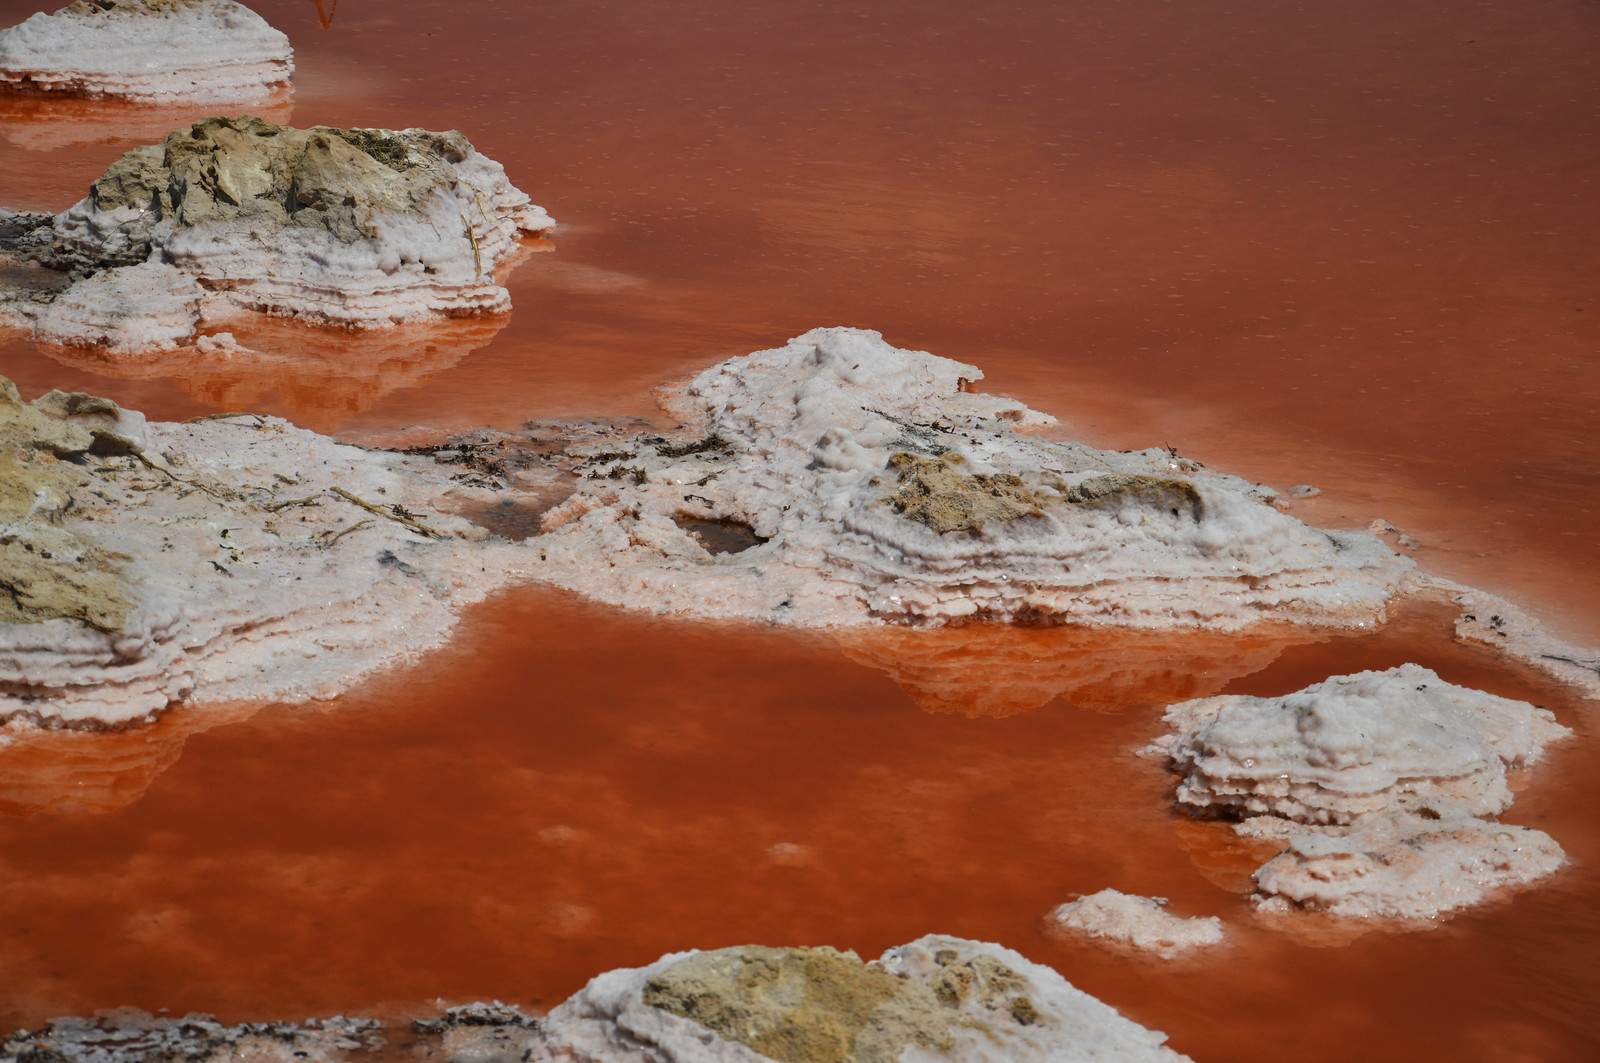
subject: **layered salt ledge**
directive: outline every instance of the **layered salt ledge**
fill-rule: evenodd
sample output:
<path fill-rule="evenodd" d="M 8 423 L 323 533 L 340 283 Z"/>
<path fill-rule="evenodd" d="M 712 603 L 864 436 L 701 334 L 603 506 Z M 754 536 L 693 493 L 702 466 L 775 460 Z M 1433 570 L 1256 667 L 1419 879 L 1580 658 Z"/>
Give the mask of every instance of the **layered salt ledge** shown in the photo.
<path fill-rule="evenodd" d="M 344 446 L 273 419 L 154 425 L 106 400 L 55 391 L 28 405 L 0 379 L 0 720 L 16 725 L 117 725 L 141 721 L 177 702 L 268 698 L 296 700 L 333 695 L 367 672 L 443 641 L 458 608 L 518 575 L 526 554 L 438 508 L 462 488 L 428 458 Z"/>
<path fill-rule="evenodd" d="M 39 13 L 0 33 L 0 86 L 14 91 L 54 92 L 155 102 L 181 100 L 215 101 L 250 99 L 288 82 L 294 69 L 289 39 L 251 10 L 231 0 L 81 0 L 52 14 Z"/>
<path fill-rule="evenodd" d="M 664 400 L 688 428 L 677 441 L 645 436 L 582 453 L 580 490 L 544 518 L 539 576 L 612 602 L 669 611 L 825 625 L 870 621 L 1047 618 L 1094 624 L 1235 629 L 1265 618 L 1357 626 L 1382 620 L 1387 600 L 1406 585 L 1411 564 L 1369 535 L 1315 530 L 1273 508 L 1270 491 L 1156 450 L 1119 454 L 1017 432 L 1050 420 L 1017 402 L 969 391 L 979 369 L 922 352 L 895 349 L 873 331 L 831 328 L 811 331 L 780 348 L 729 360 L 695 377 Z M 750 549 L 713 553 L 716 528 L 741 531 Z"/>
<path fill-rule="evenodd" d="M 1287 849 L 1255 873 L 1261 900 L 1269 907 L 1299 906 L 1349 916 L 1387 916 L 1418 919 L 1476 903 L 1492 890 L 1526 884 L 1555 871 L 1565 860 L 1559 844 L 1541 832 L 1493 820 L 1513 804 L 1506 771 L 1535 763 L 1547 745 L 1571 735 L 1546 709 L 1446 683 L 1428 669 L 1409 664 L 1386 671 L 1340 676 L 1280 698 L 1226 696 L 1181 703 L 1165 716 L 1174 733 L 1157 742 L 1183 776 L 1176 793 L 1180 804 L 1199 812 L 1239 818 L 1241 833 L 1282 840 Z"/>
<path fill-rule="evenodd" d="M 1194 948 L 1219 944 L 1225 939 L 1222 923 L 1218 917 L 1181 917 L 1166 911 L 1166 899 L 1125 894 L 1113 889 L 1106 889 L 1059 906 L 1049 916 L 1048 925 L 1057 932 L 1103 941 L 1112 945 L 1148 952 L 1170 959 Z"/>
<path fill-rule="evenodd" d="M 934 935 L 889 950 L 873 964 L 831 949 L 745 947 L 667 955 L 648 967 L 607 972 L 549 1014 L 526 1059 L 534 1063 L 758 1063 L 779 1059 L 827 1059 L 847 1061 L 1015 1061 L 1176 1061 L 1185 1059 L 1163 1045 L 1166 1037 L 1124 1018 L 1110 1007 L 1075 988 L 1054 971 L 997 945 Z"/>
<path fill-rule="evenodd" d="M 509 292 L 495 281 L 494 269 L 518 248 L 521 237 L 553 230 L 551 217 L 510 183 L 501 165 L 479 154 L 459 132 L 285 127 L 246 117 L 204 119 L 154 145 L 127 152 L 93 183 L 89 196 L 59 215 L 9 215 L 0 220 L 0 245 L 11 257 L 66 273 L 69 283 L 0 292 L 0 320 L 32 329 L 38 339 L 64 345 L 102 348 L 111 355 L 148 354 L 192 343 L 201 328 L 252 311 L 356 329 L 509 310 Z"/>

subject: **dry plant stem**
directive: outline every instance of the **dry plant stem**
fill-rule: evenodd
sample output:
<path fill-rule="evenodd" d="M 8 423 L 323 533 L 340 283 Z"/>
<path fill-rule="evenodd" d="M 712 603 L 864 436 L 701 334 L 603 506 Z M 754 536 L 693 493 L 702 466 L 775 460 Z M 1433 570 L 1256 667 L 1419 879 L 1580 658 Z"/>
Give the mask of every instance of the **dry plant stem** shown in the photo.
<path fill-rule="evenodd" d="M 286 508 L 301 506 L 318 505 L 320 496 L 309 496 L 303 498 L 282 500 L 266 504 L 260 507 L 269 512 L 277 512 Z"/>
<path fill-rule="evenodd" d="M 316 541 L 323 548 L 330 548 L 345 536 L 364 527 L 373 523 L 372 518 L 364 518 L 356 523 L 326 537 L 317 537 Z"/>
<path fill-rule="evenodd" d="M 431 528 L 412 518 L 396 513 L 391 510 L 366 501 L 340 487 L 334 486 L 331 491 L 351 502 L 375 514 L 397 522 L 429 538 L 440 539 L 449 538 L 446 534 Z"/>

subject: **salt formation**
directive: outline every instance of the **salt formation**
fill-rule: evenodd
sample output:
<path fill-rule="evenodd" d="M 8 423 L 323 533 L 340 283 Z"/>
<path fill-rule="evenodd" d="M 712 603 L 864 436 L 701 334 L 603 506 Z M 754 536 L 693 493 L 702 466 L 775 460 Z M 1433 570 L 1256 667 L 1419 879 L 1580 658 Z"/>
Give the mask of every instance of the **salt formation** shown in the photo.
<path fill-rule="evenodd" d="M 545 517 L 540 576 L 612 602 L 660 609 L 811 624 L 1037 618 L 1123 626 L 1237 629 L 1266 618 L 1344 625 L 1373 623 L 1405 581 L 1411 565 L 1370 536 L 1313 530 L 1272 507 L 1268 491 L 1156 450 L 1120 454 L 1019 433 L 1016 428 L 1050 421 L 1017 402 L 969 391 L 982 374 L 976 367 L 888 345 L 875 331 L 816 329 L 780 348 L 729 360 L 695 377 L 665 399 L 695 436 L 671 440 L 649 435 L 579 453 L 580 489 Z"/>
<path fill-rule="evenodd" d="M 246 99 L 288 82 L 294 68 L 289 40 L 254 12 L 232 0 L 81 0 L 52 14 L 39 13 L 0 33 L 0 86 L 21 91 L 67 93 L 154 101 Z"/>
<path fill-rule="evenodd" d="M 1284 841 L 1287 850 L 1258 870 L 1254 878 L 1267 906 L 1299 905 L 1340 915 L 1422 918 L 1475 903 L 1491 889 L 1521 885 L 1549 874 L 1565 861 L 1560 847 L 1543 832 L 1499 823 L 1492 818 L 1512 805 L 1506 770 L 1533 764 L 1548 744 L 1571 734 L 1547 710 L 1446 683 L 1428 669 L 1410 663 L 1391 670 L 1336 677 L 1280 698 L 1226 696 L 1178 704 L 1165 717 L 1175 733 L 1157 743 L 1183 775 L 1177 800 L 1190 809 L 1242 819 L 1240 832 Z"/>
<path fill-rule="evenodd" d="M 385 662 L 441 642 L 453 621 L 453 609 L 517 575 L 523 554 L 507 544 L 484 543 L 484 530 L 437 509 L 461 487 L 430 459 L 343 446 L 273 419 L 155 425 L 107 400 L 56 391 L 25 405 L 10 382 L 0 378 L 0 678 L 0 720 L 102 725 L 135 722 L 180 700 L 324 697 Z"/>
<path fill-rule="evenodd" d="M 129 354 L 166 350 L 192 342 L 201 324 L 252 311 L 356 329 L 509 309 L 509 295 L 492 274 L 525 234 L 548 232 L 555 223 L 458 132 L 283 127 L 245 117 L 204 119 L 154 145 L 127 152 L 93 183 L 89 196 L 59 215 L 8 215 L 0 219 L 0 247 L 17 259 L 69 274 L 73 284 L 18 287 L 0 293 L 0 320 L 31 328 L 39 340 Z"/>
<path fill-rule="evenodd" d="M 1189 949 L 1221 943 L 1224 935 L 1221 920 L 1215 917 L 1179 917 L 1165 910 L 1166 899 L 1125 894 L 1113 889 L 1104 890 L 1061 905 L 1050 914 L 1049 923 L 1055 930 L 1155 953 L 1163 958 L 1171 958 Z"/>
<path fill-rule="evenodd" d="M 529 1057 L 532 1063 L 759 1063 L 772 1060 L 901 1061 L 1049 1061 L 1067 1063 L 1078 1060 L 1175 1061 L 1185 1059 L 1162 1045 L 1166 1037 L 1129 1021 L 1108 1006 L 1073 987 L 1057 973 L 1000 946 L 941 936 L 928 936 L 890 950 L 872 964 L 833 949 L 740 947 L 707 952 L 671 954 L 644 968 L 615 970 L 599 976 L 549 1015 Z"/>

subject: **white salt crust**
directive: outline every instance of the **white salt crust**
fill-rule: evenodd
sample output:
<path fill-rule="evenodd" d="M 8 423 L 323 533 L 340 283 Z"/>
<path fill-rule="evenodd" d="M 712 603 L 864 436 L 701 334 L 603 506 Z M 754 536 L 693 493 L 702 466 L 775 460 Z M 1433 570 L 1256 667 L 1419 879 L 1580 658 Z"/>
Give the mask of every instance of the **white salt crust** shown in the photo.
<path fill-rule="evenodd" d="M 1051 913 L 1047 922 L 1057 931 L 1153 953 L 1167 960 L 1194 948 L 1220 944 L 1224 939 L 1223 922 L 1217 917 L 1179 917 L 1165 910 L 1166 899 L 1124 894 L 1112 888 L 1058 906 Z"/>
<path fill-rule="evenodd" d="M 933 934 L 889 950 L 876 962 L 893 975 L 929 986 L 943 969 L 936 956 L 959 962 L 988 960 L 1002 965 L 1020 978 L 1018 990 L 1030 999 L 1040 1018 L 1035 1024 L 1000 1022 L 974 998 L 961 1002 L 961 1013 L 990 1027 L 985 1031 L 957 1029 L 953 1049 L 946 1053 L 910 1044 L 897 1057 L 901 1063 L 1030 1063 L 1114 1060 L 1130 1063 L 1176 1063 L 1187 1058 L 1164 1046 L 1165 1035 L 1145 1028 L 1119 1015 L 1116 1010 L 1072 986 L 1057 972 L 998 945 Z M 768 1063 L 767 1058 L 698 1024 L 643 1002 L 643 992 L 650 979 L 697 953 L 669 954 L 647 967 L 615 970 L 601 975 L 550 1013 L 528 1059 L 534 1063 Z"/>
<path fill-rule="evenodd" d="M 432 460 L 346 446 L 275 420 L 139 425 L 131 418 L 140 455 L 89 460 L 68 507 L 44 507 L 4 529 L 13 540 L 32 537 L 89 556 L 102 552 L 132 608 L 120 630 L 108 633 L 69 619 L 0 625 L 0 717 L 58 725 L 117 725 L 148 720 L 174 703 L 253 699 L 302 700 L 332 696 L 365 674 L 444 641 L 460 606 L 521 575 L 528 554 L 507 543 L 482 542 L 484 531 L 438 508 L 457 487 Z M 400 506 L 444 538 L 434 539 L 336 494 L 336 487 L 381 508 Z"/>
<path fill-rule="evenodd" d="M 1446 683 L 1428 669 L 1409 663 L 1391 670 L 1336 677 L 1281 698 L 1226 696 L 1180 703 L 1165 716 L 1174 733 L 1156 742 L 1183 775 L 1177 800 L 1191 809 L 1243 817 L 1240 833 L 1286 841 L 1287 849 L 1257 872 L 1256 883 L 1269 906 L 1292 903 L 1341 915 L 1423 918 L 1477 902 L 1491 889 L 1525 884 L 1552 872 L 1565 860 L 1558 844 L 1539 831 L 1497 823 L 1491 818 L 1512 805 L 1505 772 L 1537 762 L 1545 746 L 1572 734 L 1545 709 Z"/>
<path fill-rule="evenodd" d="M 1018 402 L 967 391 L 979 369 L 923 352 L 896 349 L 867 329 L 815 329 L 779 348 L 725 361 L 665 395 L 664 404 L 695 431 L 720 444 L 691 453 L 647 440 L 593 448 L 578 492 L 544 519 L 539 576 L 610 602 L 665 611 L 816 625 L 856 624 L 872 619 L 916 621 L 1043 618 L 1122 626 L 1240 628 L 1265 618 L 1356 626 L 1382 621 L 1387 600 L 1405 586 L 1412 565 L 1369 535 L 1315 530 L 1273 508 L 1269 491 L 1155 450 L 1115 453 L 1019 433 L 1016 428 L 1051 421 Z M 899 512 L 889 499 L 900 483 L 890 461 L 895 454 L 942 460 L 959 475 L 1013 475 L 1029 513 L 944 533 Z M 746 551 L 713 555 L 677 520 L 740 521 L 766 542 Z M 1120 476 L 1160 481 L 1151 491 L 1114 493 L 1086 505 L 1068 497 Z"/>
<path fill-rule="evenodd" d="M 199 100 L 210 101 L 249 99 L 289 82 L 294 67 L 289 39 L 248 8 L 231 0 L 93 0 L 70 5 L 52 14 L 39 13 L 0 33 L 0 86 L 16 90 L 113 97 L 145 101 Z"/>

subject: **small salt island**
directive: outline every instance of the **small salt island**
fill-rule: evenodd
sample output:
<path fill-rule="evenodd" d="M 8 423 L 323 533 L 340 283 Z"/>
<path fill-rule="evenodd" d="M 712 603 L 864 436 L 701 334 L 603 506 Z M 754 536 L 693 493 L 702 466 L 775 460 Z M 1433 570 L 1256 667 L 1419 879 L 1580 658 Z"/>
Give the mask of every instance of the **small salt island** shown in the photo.
<path fill-rule="evenodd" d="M 127 152 L 94 182 L 87 197 L 59 215 L 0 213 L 0 253 L 30 275 L 0 292 L 0 322 L 28 329 L 42 342 L 102 349 L 109 357 L 139 357 L 197 343 L 200 330 L 252 312 L 353 329 L 509 310 L 510 296 L 493 271 L 517 249 L 523 236 L 548 233 L 556 223 L 459 132 L 284 127 L 247 116 L 206 118 L 154 145 Z"/>
<path fill-rule="evenodd" d="M 295 68 L 289 39 L 248 8 L 231 0 L 80 0 L 52 14 L 39 13 L 0 33 L 0 87 L 11 91 L 119 98 L 145 102 L 235 100 L 252 99 L 288 82 Z"/>

